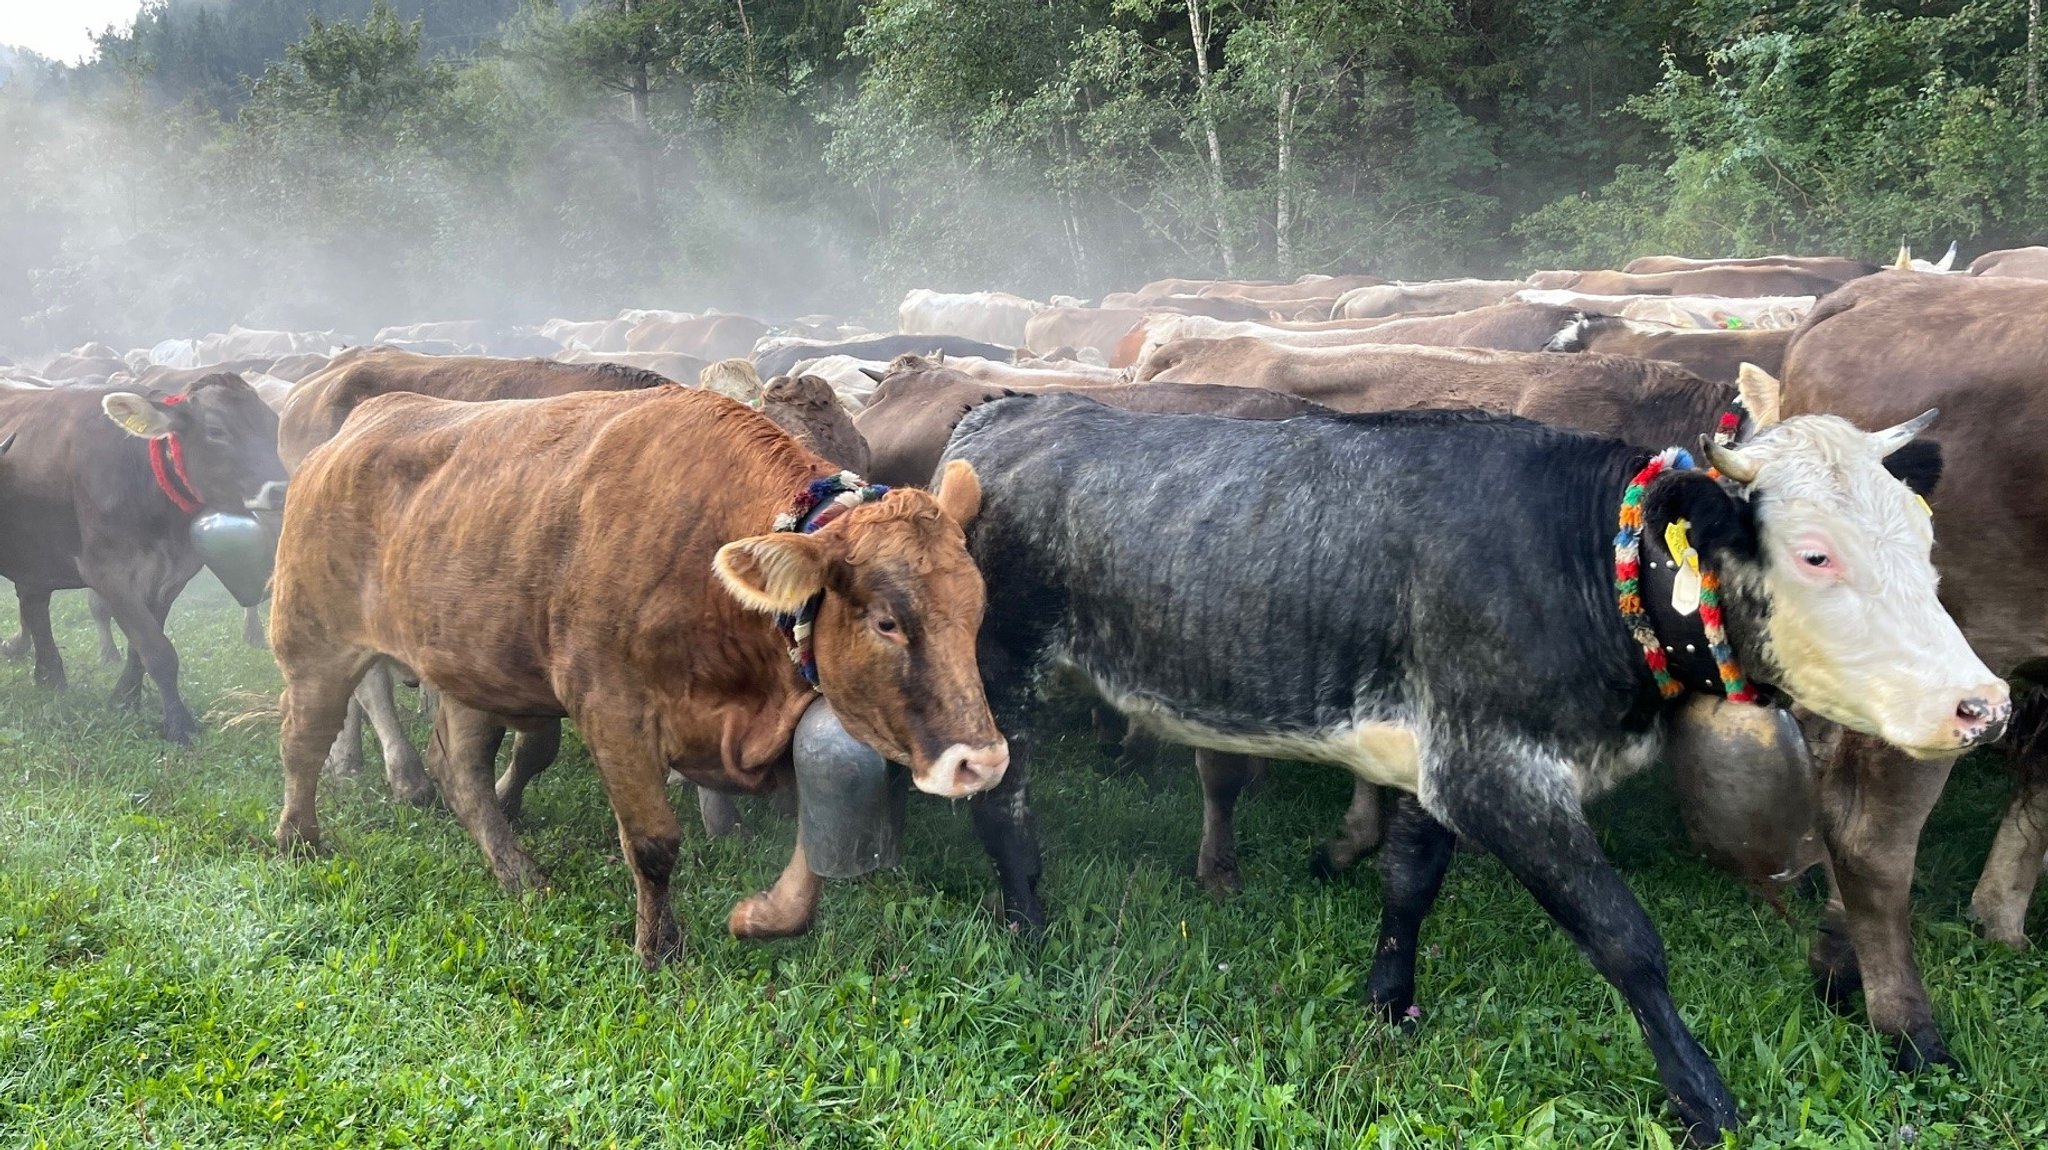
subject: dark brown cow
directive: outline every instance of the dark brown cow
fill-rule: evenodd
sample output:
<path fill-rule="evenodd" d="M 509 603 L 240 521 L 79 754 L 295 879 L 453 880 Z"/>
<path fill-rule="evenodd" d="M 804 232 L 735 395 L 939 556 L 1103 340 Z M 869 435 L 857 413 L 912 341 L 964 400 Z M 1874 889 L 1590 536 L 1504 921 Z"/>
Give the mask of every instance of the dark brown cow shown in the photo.
<path fill-rule="evenodd" d="M 178 690 L 179 661 L 163 625 L 176 596 L 203 565 L 188 535 L 194 518 L 207 508 L 238 513 L 265 483 L 286 479 L 277 451 L 278 420 L 253 389 L 236 375 L 210 375 L 165 398 L 106 388 L 67 388 L 44 391 L 0 391 L 0 437 L 17 440 L 0 465 L 7 497 L 0 501 L 0 576 L 14 582 L 23 623 L 34 647 L 36 683 L 64 687 L 65 671 L 51 631 L 48 598 L 56 590 L 86 587 L 98 594 L 128 638 L 127 664 L 112 692 L 116 703 L 136 703 L 146 671 L 162 695 L 164 737 L 187 744 L 199 728 Z"/>
<path fill-rule="evenodd" d="M 358 406 L 377 396 L 403 392 L 471 402 L 508 399 L 534 399 L 586 391 L 622 391 L 671 386 L 668 380 L 654 373 L 607 363 L 571 365 L 546 360 L 427 356 L 390 348 L 364 347 L 341 353 L 329 366 L 295 386 L 281 414 L 280 455 L 294 471 L 311 451 L 330 440 Z M 366 718 L 380 742 L 391 792 L 404 802 L 423 803 L 431 799 L 432 787 L 418 752 L 406 734 L 394 701 L 395 681 L 391 667 L 382 663 L 365 673 L 341 732 L 330 751 L 329 766 L 338 775 L 357 775 L 363 763 L 362 727 Z M 513 762 L 531 773 L 552 762 L 560 741 L 556 725 L 538 724 L 519 732 Z"/>
<path fill-rule="evenodd" d="M 1528 286 L 1539 289 L 1566 289 L 1589 295 L 1656 295 L 1750 297 L 1823 295 L 1841 285 L 1839 279 L 1788 266 L 1712 266 L 1690 270 L 1641 274 L 1604 270 L 1582 271 L 1545 271 L 1530 275 Z"/>
<path fill-rule="evenodd" d="M 809 450 L 837 466 L 865 476 L 870 469 L 870 448 L 827 381 L 815 375 L 777 376 L 764 386 L 760 408 L 767 417 Z"/>
<path fill-rule="evenodd" d="M 1621 270 L 1631 274 L 1653 274 L 1717 268 L 1742 267 L 1788 268 L 1829 278 L 1840 284 L 1881 270 L 1878 264 L 1841 257 L 1817 257 L 1775 256 L 1717 259 L 1696 259 L 1668 256 L 1646 256 L 1630 261 Z"/>
<path fill-rule="evenodd" d="M 652 967 L 681 950 L 668 892 L 681 837 L 664 789 L 669 771 L 716 788 L 755 793 L 788 784 L 790 735 L 817 695 L 798 672 L 773 618 L 821 595 L 812 642 L 819 688 L 847 731 L 909 768 L 918 788 L 950 798 L 974 794 L 1000 781 L 1009 757 L 983 697 L 973 650 L 985 600 L 962 534 L 980 504 L 973 470 L 954 467 L 935 496 L 905 489 L 847 511 L 812 534 L 771 530 L 814 481 L 837 471 L 746 406 L 707 391 L 659 388 L 520 403 L 460 403 L 407 394 L 366 402 L 337 437 L 303 462 L 286 513 L 277 566 L 272 635 L 284 679 L 282 743 L 287 789 L 277 837 L 284 848 L 318 845 L 316 793 L 322 760 L 341 727 L 354 681 L 380 656 L 399 659 L 439 686 L 456 740 L 445 757 L 442 791 L 508 888 L 543 881 L 494 799 L 489 758 L 464 737 L 476 728 L 574 718 L 611 800 L 637 892 L 635 951 Z M 799 847 L 774 889 L 739 903 L 728 925 L 740 937 L 784 936 L 807 928 L 821 887 Z"/>
<path fill-rule="evenodd" d="M 751 317 L 719 314 L 678 320 L 650 317 L 635 325 L 626 335 L 627 350 L 632 352 L 680 354 L 710 361 L 750 354 L 754 345 L 769 329 L 767 324 Z"/>
<path fill-rule="evenodd" d="M 1587 351 L 1674 362 L 1702 378 L 1733 385 L 1743 363 L 1751 363 L 1774 376 L 1781 375 L 1792 329 L 1753 329 L 1731 330 L 1666 328 L 1659 325 L 1606 316 L 1587 316 L 1557 334 L 1548 349 L 1556 351 Z"/>
<path fill-rule="evenodd" d="M 1515 414 L 1563 426 L 1601 429 L 1603 433 L 1637 443 L 1653 441 L 1673 427 L 1711 428 L 1735 389 L 1701 379 L 1673 364 L 1591 353 L 1574 355 L 1398 345 L 1309 348 L 1281 347 L 1253 338 L 1176 341 L 1162 348 L 1138 370 L 1139 381 L 1223 384 L 1279 390 L 1345 412 L 1402 410 L 1429 407 L 1464 407 Z"/>
<path fill-rule="evenodd" d="M 2048 280 L 2048 246 L 2032 246 L 2020 248 L 2000 250 L 1986 253 L 1973 260 L 1969 267 L 1969 274 L 1982 277 L 2011 277 Z"/>
<path fill-rule="evenodd" d="M 907 486 L 928 484 L 954 427 L 973 408 L 1005 396 L 1060 391 L 1078 391 L 1111 406 L 1143 411 L 1210 414 L 1253 419 L 1281 419 L 1324 409 L 1314 403 L 1265 390 L 1205 385 L 1155 384 L 1097 387 L 1057 386 L 1038 388 L 1005 387 L 980 381 L 953 369 L 912 355 L 895 362 L 855 421 L 871 447 L 872 461 L 869 477 L 877 482 Z"/>
<path fill-rule="evenodd" d="M 2048 345 L 2038 321 L 2048 310 L 2048 284 L 2028 280 L 1886 272 L 1848 284 L 1819 304 L 1794 335 L 1786 362 L 1785 414 L 1825 411 L 1864 423 L 1904 409 L 1942 409 L 1931 436 L 1941 446 L 1945 477 L 1932 501 L 1941 599 L 1978 655 L 1997 673 L 2032 678 L 2048 651 L 2048 526 L 2040 498 L 2048 481 Z M 1912 951 L 1910 893 L 1917 839 L 1953 763 L 1911 759 L 1862 736 L 1847 733 L 1820 762 L 1821 826 L 1839 883 L 1811 961 L 1815 975 L 1841 1001 L 1860 985 L 1872 1026 L 1901 1040 L 1902 1064 L 1952 1060 L 1941 1040 Z M 2016 792 L 1971 904 L 1988 937 L 2023 946 L 2025 914 L 2048 844 L 2048 746 L 2043 743 L 2037 692 L 2012 727 Z"/>

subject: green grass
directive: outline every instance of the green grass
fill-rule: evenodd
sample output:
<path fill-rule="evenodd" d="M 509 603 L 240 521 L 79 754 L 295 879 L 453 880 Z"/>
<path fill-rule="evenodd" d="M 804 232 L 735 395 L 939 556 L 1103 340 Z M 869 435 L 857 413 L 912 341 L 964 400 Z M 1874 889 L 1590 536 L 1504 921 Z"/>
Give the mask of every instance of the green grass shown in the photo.
<path fill-rule="evenodd" d="M 1360 1007 L 1378 912 L 1374 871 L 1328 885 L 1306 877 L 1308 851 L 1341 813 L 1348 785 L 1330 770 L 1285 767 L 1243 810 L 1244 896 L 1214 904 L 1189 877 L 1200 822 L 1197 787 L 1183 757 L 1146 773 L 1116 772 L 1080 730 L 1050 741 L 1036 781 L 1053 925 L 1038 947 L 1014 941 L 984 908 L 992 883 L 963 806 L 914 799 L 904 867 L 828 889 L 815 933 L 790 943 L 743 945 L 723 935 L 725 911 L 781 869 L 794 829 L 752 806 L 753 841 L 706 843 L 689 812 L 675 895 L 691 948 L 678 966 L 644 975 L 630 952 L 630 887 L 607 807 L 579 748 L 532 790 L 521 835 L 557 882 L 546 896 L 507 898 L 451 818 L 387 802 L 377 772 L 325 784 L 321 809 L 334 854 L 308 863 L 277 858 L 268 843 L 282 787 L 275 755 L 275 667 L 238 643 L 238 614 L 210 580 L 189 593 L 173 620 L 189 699 L 209 729 L 192 752 L 158 743 L 152 717 L 107 709 L 111 670 L 95 669 L 82 596 L 58 599 L 75 688 L 58 697 L 33 688 L 26 665 L 0 666 L 0 1146 L 833 1146 L 1665 1146 L 1671 1131 L 1648 1055 L 1624 1006 L 1493 861 L 1461 855 L 1423 940 L 1420 1031 L 1405 1036 L 1368 1021 Z M 1975 762 L 1959 771 L 1922 851 L 1920 958 L 1964 1076 L 1896 1077 L 1884 1043 L 1857 1018 L 1836 1018 L 1810 992 L 1803 962 L 1813 904 L 1794 927 L 1688 855 L 1664 791 L 1642 780 L 1596 811 L 1611 852 L 1667 938 L 1677 1000 L 1745 1109 L 1748 1146 L 2042 1146 L 2048 1136 L 2048 960 L 1978 942 L 1959 918 L 2003 793 L 1998 772 Z"/>

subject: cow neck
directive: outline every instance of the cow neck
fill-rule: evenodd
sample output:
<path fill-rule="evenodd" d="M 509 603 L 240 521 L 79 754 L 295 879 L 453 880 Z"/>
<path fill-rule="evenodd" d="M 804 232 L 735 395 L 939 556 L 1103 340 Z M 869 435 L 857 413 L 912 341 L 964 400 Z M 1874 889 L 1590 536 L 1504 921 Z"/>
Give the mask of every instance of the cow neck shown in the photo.
<path fill-rule="evenodd" d="M 1721 695 L 1734 702 L 1761 702 L 1759 692 L 1747 682 L 1727 639 L 1717 570 L 1702 562 L 1684 541 L 1682 522 L 1668 539 L 1645 539 L 1642 503 L 1648 487 L 1661 473 L 1695 469 L 1691 454 L 1674 446 L 1657 454 L 1634 475 L 1624 492 L 1618 517 L 1619 529 L 1615 539 L 1615 587 L 1619 610 L 1630 632 L 1640 646 L 1661 697 L 1671 700 L 1687 690 Z M 1697 610 L 1682 614 L 1673 604 L 1672 593 L 1683 569 L 1696 568 L 1699 583 Z"/>
<path fill-rule="evenodd" d="M 815 533 L 855 507 L 880 500 L 891 489 L 885 485 L 867 483 L 851 470 L 812 480 L 796 498 L 790 511 L 777 517 L 772 528 L 778 532 Z M 776 622 L 787 642 L 790 659 L 813 691 L 819 689 L 813 638 L 815 620 L 826 593 L 821 590 L 792 613 L 776 615 Z"/>
<path fill-rule="evenodd" d="M 180 512 L 192 516 L 203 509 L 205 501 L 193 483 L 186 469 L 179 440 L 174 433 L 149 438 L 148 448 L 153 477 L 158 488 Z M 179 394 L 167 397 L 164 401 L 168 406 L 185 402 L 186 396 Z"/>

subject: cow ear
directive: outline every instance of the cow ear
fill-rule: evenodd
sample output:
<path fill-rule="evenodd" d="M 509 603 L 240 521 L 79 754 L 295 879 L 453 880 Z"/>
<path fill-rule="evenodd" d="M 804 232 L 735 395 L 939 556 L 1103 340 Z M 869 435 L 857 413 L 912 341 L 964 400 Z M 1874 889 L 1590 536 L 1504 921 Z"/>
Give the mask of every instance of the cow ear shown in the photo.
<path fill-rule="evenodd" d="M 1726 552 L 1747 558 L 1756 555 L 1758 548 L 1753 510 L 1746 500 L 1737 499 L 1726 487 L 1702 471 L 1687 471 L 1659 476 L 1645 494 L 1643 509 L 1646 534 L 1660 539 L 1667 525 L 1681 519 L 1688 521 L 1690 540 L 1703 557 Z"/>
<path fill-rule="evenodd" d="M 1753 363 L 1742 362 L 1738 371 L 1738 389 L 1741 400 L 1748 411 L 1754 428 L 1760 430 L 1780 422 L 1782 387 L 1779 380 Z"/>
<path fill-rule="evenodd" d="M 1883 458 L 1883 466 L 1917 495 L 1924 499 L 1930 498 L 1940 479 L 1943 469 L 1943 459 L 1939 443 L 1931 440 L 1913 440 Z"/>
<path fill-rule="evenodd" d="M 971 523 L 980 509 L 982 493 L 978 477 L 971 464 L 965 460 L 955 459 L 945 464 L 934 495 L 942 511 L 963 527 Z"/>
<path fill-rule="evenodd" d="M 792 613 L 824 588 L 828 559 L 827 545 L 815 537 L 788 531 L 736 540 L 721 547 L 714 557 L 714 572 L 727 590 L 747 608 L 763 612 Z"/>
<path fill-rule="evenodd" d="M 142 438 L 154 438 L 169 434 L 175 429 L 174 417 L 168 406 L 131 392 L 112 392 L 102 398 L 102 408 L 106 415 L 130 434 Z"/>

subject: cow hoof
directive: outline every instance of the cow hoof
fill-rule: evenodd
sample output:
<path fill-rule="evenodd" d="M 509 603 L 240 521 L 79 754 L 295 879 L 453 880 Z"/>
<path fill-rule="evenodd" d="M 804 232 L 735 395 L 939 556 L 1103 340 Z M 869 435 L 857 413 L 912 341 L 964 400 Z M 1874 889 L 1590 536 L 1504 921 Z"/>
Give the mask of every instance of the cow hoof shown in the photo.
<path fill-rule="evenodd" d="M 287 821 L 281 821 L 275 833 L 279 854 L 285 857 L 304 859 L 321 857 L 328 853 L 320 841 L 318 830 L 302 830 L 297 824 Z"/>
<path fill-rule="evenodd" d="M 1948 1049 L 1934 1026 L 1930 1025 L 1897 1037 L 1893 1060 L 1894 1068 L 1901 1073 L 1917 1074 L 1935 1067 L 1946 1067 L 1960 1072 L 1961 1064 Z"/>
<path fill-rule="evenodd" d="M 1197 871 L 1198 881 L 1213 899 L 1222 900 L 1241 893 L 1244 885 L 1240 872 L 1233 858 L 1199 865 Z"/>
<path fill-rule="evenodd" d="M 430 806 L 436 799 L 436 790 L 434 784 L 416 759 L 402 759 L 387 768 L 387 781 L 391 795 L 397 802 L 418 807 Z"/>
<path fill-rule="evenodd" d="M 2024 922 L 2027 906 L 2023 902 L 2016 908 L 1973 902 L 1967 915 L 1976 922 L 1979 934 L 1986 940 L 2003 945 L 2015 951 L 2025 951 L 2031 944 L 2024 931 Z"/>
<path fill-rule="evenodd" d="M 1855 1011 L 1857 994 L 1861 991 L 1860 975 L 1854 969 L 1846 971 L 1813 971 L 1814 991 L 1817 997 L 1838 1015 L 1852 1015 Z"/>
<path fill-rule="evenodd" d="M 546 891 L 550 885 L 550 880 L 545 870 L 536 863 L 522 850 L 508 851 L 505 857 L 492 860 L 493 872 L 503 890 L 508 894 L 519 895 L 524 893 Z"/>
<path fill-rule="evenodd" d="M 192 746 L 200 730 L 199 723 L 187 713 L 166 716 L 161 728 L 163 738 L 172 743 L 182 746 Z"/>
<path fill-rule="evenodd" d="M 681 930 L 672 918 L 665 916 L 651 938 L 644 936 L 636 941 L 636 952 L 640 958 L 644 969 L 651 973 L 666 964 L 681 958 L 684 952 L 684 945 Z"/>
<path fill-rule="evenodd" d="M 25 633 L 18 633 L 0 643 L 0 657 L 10 661 L 19 661 L 26 658 L 31 649 L 31 641 Z"/>
<path fill-rule="evenodd" d="M 729 917 L 728 929 L 735 938 L 753 941 L 764 941 L 797 936 L 806 932 L 811 924 L 811 911 L 801 906 L 784 905 L 774 898 L 772 892 L 760 892 L 743 900 L 735 906 Z"/>
<path fill-rule="evenodd" d="M 338 744 L 335 748 L 330 750 L 322 769 L 330 776 L 340 778 L 350 778 L 360 775 L 363 764 L 363 758 L 360 746 L 354 747 L 353 752 L 348 748 Z"/>

